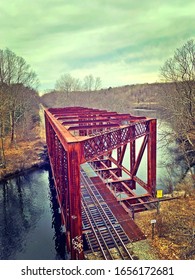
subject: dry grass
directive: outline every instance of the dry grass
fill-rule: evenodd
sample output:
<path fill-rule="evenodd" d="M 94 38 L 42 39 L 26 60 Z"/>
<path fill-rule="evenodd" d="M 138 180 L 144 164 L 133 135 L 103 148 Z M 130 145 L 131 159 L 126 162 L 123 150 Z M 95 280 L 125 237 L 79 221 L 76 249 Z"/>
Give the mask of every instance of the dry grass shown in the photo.
<path fill-rule="evenodd" d="M 143 212 L 138 214 L 135 220 L 137 224 L 147 237 L 148 244 L 150 244 L 152 250 L 156 251 L 159 259 L 173 260 L 182 259 L 195 259 L 195 239 L 193 236 L 193 227 L 195 230 L 195 197 L 193 194 L 192 196 L 169 201 L 161 202 L 160 214 L 157 214 L 156 211 L 151 211 Z M 154 234 L 154 238 L 152 240 L 152 229 L 151 220 L 156 218 L 156 222 Z"/>
<path fill-rule="evenodd" d="M 5 145 L 5 149 L 6 167 L 0 169 L 0 179 L 1 179 L 10 174 L 13 174 L 30 168 L 34 166 L 39 165 L 42 160 L 40 155 L 44 152 L 45 139 L 43 134 L 43 130 L 40 128 L 36 128 L 36 131 L 34 131 L 34 138 L 30 140 L 19 140 L 14 144 L 10 145 L 10 140 L 6 138 Z"/>
<path fill-rule="evenodd" d="M 193 237 L 193 227 L 195 231 L 195 195 L 193 194 L 192 196 L 161 202 L 160 213 L 159 215 L 155 210 L 138 213 L 135 218 L 135 221 L 146 236 L 146 240 L 135 242 L 129 245 L 129 249 L 132 254 L 134 259 L 147 260 L 195 260 L 195 237 Z M 96 253 L 87 255 L 87 259 L 101 259 L 100 254 Z M 153 239 L 152 236 L 152 229 L 151 220 L 155 219 L 156 221 Z"/>

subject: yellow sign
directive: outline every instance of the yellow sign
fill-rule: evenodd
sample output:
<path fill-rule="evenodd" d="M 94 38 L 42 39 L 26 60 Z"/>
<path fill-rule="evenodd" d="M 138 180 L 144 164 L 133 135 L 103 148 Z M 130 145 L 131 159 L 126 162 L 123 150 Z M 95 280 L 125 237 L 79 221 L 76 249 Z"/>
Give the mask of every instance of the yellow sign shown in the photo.
<path fill-rule="evenodd" d="M 157 190 L 156 198 L 157 197 L 158 198 L 162 198 L 163 196 L 163 190 Z"/>

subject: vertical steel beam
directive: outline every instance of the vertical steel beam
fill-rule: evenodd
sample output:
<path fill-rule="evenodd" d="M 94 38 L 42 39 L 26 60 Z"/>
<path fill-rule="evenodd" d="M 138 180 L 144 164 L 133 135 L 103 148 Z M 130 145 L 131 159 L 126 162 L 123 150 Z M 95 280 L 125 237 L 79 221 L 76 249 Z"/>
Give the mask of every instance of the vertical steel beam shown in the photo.
<path fill-rule="evenodd" d="M 75 143 L 77 144 L 71 144 L 68 153 L 68 162 L 69 192 L 70 214 L 70 228 L 71 250 L 71 258 L 74 259 L 83 259 L 84 257 L 83 246 L 82 227 L 81 206 L 81 201 L 80 178 L 80 164 L 79 160 L 80 156 L 80 147 L 79 143 Z"/>
<path fill-rule="evenodd" d="M 134 166 L 135 166 L 136 158 L 136 141 L 134 140 L 130 142 L 130 171 L 132 174 L 133 170 Z M 132 181 L 132 188 L 135 189 L 136 187 L 136 183 L 133 179 Z M 132 133 L 133 134 L 132 137 L 133 139 L 135 135 L 135 130 L 133 130 Z"/>
<path fill-rule="evenodd" d="M 66 237 L 66 244 L 67 250 L 70 254 L 71 250 L 70 231 L 70 214 L 69 195 L 69 191 L 68 172 L 68 158 L 67 153 L 65 149 L 63 149 L 63 156 L 62 165 L 63 165 L 62 172 L 62 185 L 63 189 L 62 191 L 63 193 L 62 208 L 63 224 L 65 225 L 66 233 L 65 231 Z"/>
<path fill-rule="evenodd" d="M 134 176 L 138 173 L 137 172 L 139 167 L 141 163 L 142 158 L 147 144 L 148 142 L 148 135 L 145 135 L 141 146 L 139 150 L 139 152 L 136 159 L 135 163 L 131 172 L 133 177 Z"/>
<path fill-rule="evenodd" d="M 122 154 L 122 147 L 121 146 L 117 148 L 117 161 L 120 166 L 121 152 Z M 122 169 L 120 168 L 118 168 L 117 174 L 120 178 L 122 175 Z"/>
<path fill-rule="evenodd" d="M 50 125 L 48 120 L 47 119 L 46 113 L 44 113 L 45 120 L 45 124 L 46 136 L 47 149 L 50 150 L 51 140 L 50 142 L 49 132 L 50 128 L 49 127 Z"/>
<path fill-rule="evenodd" d="M 123 145 L 120 157 L 119 161 L 119 165 L 122 165 L 125 153 L 126 152 L 127 144 L 126 144 L 124 145 Z"/>
<path fill-rule="evenodd" d="M 63 170 L 62 161 L 63 159 L 62 146 L 59 140 L 58 141 L 58 157 L 57 161 L 58 169 L 58 174 L 57 183 L 59 186 L 59 192 L 61 204 L 62 206 L 63 196 L 63 183 L 62 178 Z"/>
<path fill-rule="evenodd" d="M 155 196 L 156 194 L 156 119 L 152 119 L 149 123 L 149 129 L 148 148 L 148 154 L 147 158 L 148 168 L 148 175 L 147 180 L 148 180 L 147 184 L 149 189 L 152 196 Z"/>

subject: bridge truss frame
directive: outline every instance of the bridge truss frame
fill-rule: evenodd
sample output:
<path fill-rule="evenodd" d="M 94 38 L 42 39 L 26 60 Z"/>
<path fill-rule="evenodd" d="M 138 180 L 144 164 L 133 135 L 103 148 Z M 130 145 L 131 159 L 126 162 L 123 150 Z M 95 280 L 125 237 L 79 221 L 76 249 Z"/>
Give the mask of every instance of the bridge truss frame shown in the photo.
<path fill-rule="evenodd" d="M 107 182 L 112 177 L 113 184 L 119 182 L 129 197 L 122 199 L 124 203 L 135 198 L 142 199 L 133 192 L 137 183 L 147 191 L 148 196 L 155 198 L 156 194 L 156 119 L 133 116 L 129 114 L 121 114 L 98 109 L 79 107 L 68 107 L 64 108 L 53 108 L 45 109 L 45 115 L 46 137 L 48 152 L 59 204 L 61 211 L 62 221 L 66 230 L 66 241 L 67 249 L 70 254 L 72 259 L 84 259 L 82 232 L 81 199 L 80 174 L 80 165 L 88 161 L 101 175 Z M 142 161 L 145 150 L 147 150 L 147 181 L 145 182 L 137 176 L 138 169 Z M 126 145 L 130 142 L 129 156 L 130 162 L 128 170 L 123 164 L 123 160 L 128 150 Z M 141 137 L 144 138 L 139 149 L 136 146 L 136 140 Z M 128 173 L 129 180 L 121 178 L 123 172 Z M 113 150 L 117 150 L 115 158 L 112 154 Z M 128 205 L 123 204 L 126 209 Z M 112 165 L 116 166 L 113 169 Z"/>

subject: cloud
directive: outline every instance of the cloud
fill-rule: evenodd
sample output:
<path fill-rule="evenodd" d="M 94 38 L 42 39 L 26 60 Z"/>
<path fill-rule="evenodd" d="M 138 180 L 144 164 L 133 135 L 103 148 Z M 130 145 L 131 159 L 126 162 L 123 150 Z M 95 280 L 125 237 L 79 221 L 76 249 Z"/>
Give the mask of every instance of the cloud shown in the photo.
<path fill-rule="evenodd" d="M 194 27 L 195 23 L 194 11 L 195 7 L 195 2 L 187 0 L 185 2 L 178 0 L 151 1 L 117 0 L 85 0 L 81 1 L 77 0 L 68 1 L 64 0 L 27 1 L 23 0 L 8 1 L 0 1 L 0 48 L 8 47 L 26 60 L 38 74 L 43 88 L 52 88 L 59 77 L 62 73 L 70 73 L 76 77 L 82 77 L 91 73 L 95 76 L 100 76 L 104 86 L 131 83 L 154 82 L 158 79 L 159 69 L 163 62 L 179 47 L 187 40 L 195 37 Z"/>

